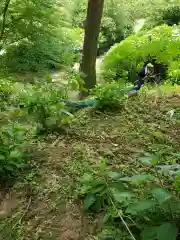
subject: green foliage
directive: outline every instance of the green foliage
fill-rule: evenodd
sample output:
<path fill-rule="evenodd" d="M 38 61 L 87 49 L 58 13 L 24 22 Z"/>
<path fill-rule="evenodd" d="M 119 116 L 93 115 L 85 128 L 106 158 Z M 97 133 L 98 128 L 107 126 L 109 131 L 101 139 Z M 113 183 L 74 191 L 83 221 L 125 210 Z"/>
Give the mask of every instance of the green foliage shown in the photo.
<path fill-rule="evenodd" d="M 155 59 L 157 63 L 168 65 L 169 68 L 168 71 L 169 76 L 172 82 L 178 82 L 179 77 L 178 70 L 175 70 L 175 65 L 178 66 L 178 56 L 180 52 L 180 48 L 179 27 L 170 27 L 166 25 L 161 25 L 163 26 L 157 27 L 143 35 L 135 35 L 129 37 L 119 44 L 115 46 L 109 51 L 105 57 L 104 64 L 104 76 L 107 81 L 116 80 L 124 76 L 128 76 L 128 81 L 133 82 L 137 79 L 136 72 L 139 71 L 143 64 L 147 61 L 151 61 Z M 149 40 L 151 36 L 151 41 Z"/>
<path fill-rule="evenodd" d="M 0 100 L 1 104 L 4 102 L 8 102 L 8 101 L 10 97 L 13 92 L 13 85 L 12 81 L 11 81 L 7 79 L 0 79 Z"/>
<path fill-rule="evenodd" d="M 174 26 L 172 25 L 177 24 L 180 22 L 180 15 L 179 0 L 175 1 L 162 1 L 158 3 L 156 0 L 154 4 L 154 7 L 149 9 L 149 13 L 146 23 L 143 28 L 144 29 L 150 29 L 154 27 L 162 24 L 166 24 L 170 26 Z"/>
<path fill-rule="evenodd" d="M 23 2 L 16 0 L 9 3 L 5 21 L 5 28 L 0 40 L 0 47 L 7 52 L 5 54 L 0 56 L 1 65 L 4 65 L 5 70 L 12 72 L 34 72 L 43 70 L 45 68 L 59 68 L 63 66 L 67 66 L 72 65 L 75 55 L 72 50 L 72 49 L 77 47 L 77 43 L 70 32 L 71 28 L 70 22 L 71 18 L 68 10 L 69 6 L 67 2 L 65 10 L 62 2 L 53 0 L 37 1 L 31 0 L 27 2 Z M 0 21 L 0 31 L 3 28 L 1 19 Z M 3 7 L 0 11 L 1 17 L 3 14 Z M 4 70 L 2 67 L 0 71 Z"/>
<path fill-rule="evenodd" d="M 92 93 L 95 97 L 98 102 L 98 108 L 102 108 L 107 107 L 112 109 L 113 108 L 121 107 L 123 103 L 123 102 L 126 98 L 125 93 L 127 89 L 124 89 L 124 85 L 122 83 L 120 84 L 116 82 L 113 81 L 113 82 L 96 86 Z"/>
<path fill-rule="evenodd" d="M 125 18 L 122 5 L 118 0 L 106 0 L 105 3 L 104 8 L 104 12 L 102 20 L 100 35 L 99 47 L 100 51 L 104 52 L 105 51 L 116 42 L 118 41 L 118 42 L 124 37 L 128 36 L 132 31 L 132 22 Z M 73 1 L 74 7 L 72 15 L 73 21 L 73 26 L 77 27 L 84 28 L 86 18 L 87 8 L 87 1 L 77 0 L 74 3 Z"/>
<path fill-rule="evenodd" d="M 109 226 L 117 227 L 120 231 L 120 236 L 124 235 L 124 231 L 123 228 L 125 227 L 127 231 L 127 235 L 124 239 L 139 239 L 140 234 L 143 240 L 158 240 L 168 239 L 176 240 L 179 230 L 180 206 L 180 202 L 178 198 L 178 189 L 173 189 L 173 181 L 172 184 L 172 191 L 168 189 L 163 185 L 164 179 L 162 172 L 157 170 L 155 165 L 149 165 L 152 167 L 146 170 L 152 174 L 145 172 L 141 174 L 124 177 L 122 173 L 114 172 L 110 171 L 109 167 L 103 162 L 100 166 L 100 170 L 93 174 L 94 175 L 85 174 L 81 180 L 81 186 L 79 192 L 80 196 L 84 198 L 84 208 L 86 211 L 105 212 L 103 220 L 105 230 Z M 128 235 L 129 234 L 134 237 L 129 238 Z"/>
<path fill-rule="evenodd" d="M 8 71 L 13 73 L 32 72 L 37 72 L 41 70 L 49 69 L 54 68 L 58 69 L 60 67 L 72 64 L 74 56 L 74 55 L 69 53 L 69 49 L 66 44 L 68 44 L 68 42 L 64 43 L 58 42 L 57 39 L 50 38 L 45 41 L 44 40 L 40 41 L 40 39 L 35 45 L 30 43 L 26 41 L 22 41 L 18 46 L 9 46 L 6 51 L 6 54 L 4 55 L 2 60 L 4 61 L 7 67 Z"/>
<path fill-rule="evenodd" d="M 130 1 L 122 1 L 121 7 L 122 6 L 123 7 L 125 14 L 126 18 L 132 21 L 132 22 L 136 22 L 136 20 L 143 19 L 145 20 L 145 23 L 143 27 L 144 30 L 151 29 L 156 26 L 163 24 L 173 25 L 178 23 L 179 15 L 179 0 L 175 0 L 171 1 L 167 0 L 143 0 L 145 1 L 139 0 L 132 0 Z"/>
<path fill-rule="evenodd" d="M 178 24 L 180 23 L 180 6 L 178 5 L 172 5 L 174 6 L 170 6 L 163 11 L 162 16 L 162 21 L 167 24 L 169 25 Z"/>
<path fill-rule="evenodd" d="M 50 78 L 48 83 L 48 81 L 41 82 L 34 85 L 25 86 L 27 87 L 16 96 L 16 101 L 19 106 L 23 109 L 24 115 L 28 117 L 28 119 L 30 115 L 37 124 L 37 130 L 40 132 L 46 132 L 51 131 L 62 130 L 63 126 L 65 126 L 70 123 L 72 119 L 72 115 L 67 112 L 62 100 L 67 98 L 65 86 L 64 86 L 51 82 Z"/>
<path fill-rule="evenodd" d="M 176 225 L 171 223 L 163 223 L 163 224 L 157 227 L 149 227 L 145 229 L 142 233 L 142 240 L 161 240 L 166 239 L 175 240 L 177 239 L 178 229 Z"/>
<path fill-rule="evenodd" d="M 30 143 L 34 133 L 32 127 L 32 126 L 23 125 L 16 123 L 10 123 L 9 125 L 2 127 L 1 126 L 0 137 L 0 166 L 1 182 L 6 181 L 10 178 L 13 177 L 17 176 L 25 167 L 27 167 L 28 146 Z"/>

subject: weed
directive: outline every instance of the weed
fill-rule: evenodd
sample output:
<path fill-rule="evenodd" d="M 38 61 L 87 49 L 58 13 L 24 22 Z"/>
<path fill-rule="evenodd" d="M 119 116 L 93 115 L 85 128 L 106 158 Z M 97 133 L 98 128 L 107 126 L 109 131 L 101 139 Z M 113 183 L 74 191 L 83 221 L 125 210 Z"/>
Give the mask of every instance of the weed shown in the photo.
<path fill-rule="evenodd" d="M 121 108 L 123 105 L 123 103 L 126 98 L 125 94 L 127 90 L 128 89 L 124 89 L 123 80 L 121 84 L 115 82 L 109 83 L 102 85 L 96 85 L 98 86 L 94 89 L 93 94 L 97 100 L 98 102 L 98 106 L 96 106 L 100 109 L 101 108 L 110 108 L 111 110 L 114 109 Z"/>
<path fill-rule="evenodd" d="M 95 175 L 85 174 L 81 180 L 82 185 L 79 192 L 81 197 L 85 197 L 84 202 L 84 207 L 85 211 L 91 210 L 97 212 L 104 212 L 103 224 L 119 228 L 122 232 L 126 228 L 126 239 L 140 239 L 139 237 L 141 234 L 141 239 L 146 240 L 159 239 L 157 240 L 170 239 L 176 239 L 179 231 L 180 206 L 180 202 L 178 198 L 178 188 L 173 189 L 173 187 L 168 190 L 166 186 L 166 182 L 161 171 L 157 170 L 157 160 L 153 157 L 149 158 L 145 157 L 143 163 L 147 166 L 142 173 L 130 176 L 123 176 L 122 173 L 111 171 L 110 170 L 104 161 L 100 165 L 100 170 Z M 179 182 L 178 174 L 175 181 L 175 186 L 178 186 Z M 122 234 L 120 239 L 124 239 Z"/>
<path fill-rule="evenodd" d="M 63 127 L 70 123 L 72 119 L 72 115 L 67 112 L 63 102 L 66 97 L 66 91 L 63 87 L 49 81 L 50 82 L 38 83 L 35 85 L 29 85 L 29 87 L 26 87 L 23 92 L 21 92 L 17 98 L 17 101 L 23 110 L 26 116 L 31 116 L 37 124 L 37 133 L 55 131 L 63 129 Z"/>
<path fill-rule="evenodd" d="M 1 128 L 0 135 L 0 144 L 1 148 L 0 153 L 0 169 L 1 179 L 2 183 L 3 181 L 15 176 L 25 167 L 27 166 L 27 160 L 26 162 L 27 154 L 27 148 L 31 141 L 33 135 L 33 131 L 31 128 L 31 133 L 28 129 L 28 126 L 24 126 L 17 123 L 13 123 L 15 124 L 10 124 Z"/>

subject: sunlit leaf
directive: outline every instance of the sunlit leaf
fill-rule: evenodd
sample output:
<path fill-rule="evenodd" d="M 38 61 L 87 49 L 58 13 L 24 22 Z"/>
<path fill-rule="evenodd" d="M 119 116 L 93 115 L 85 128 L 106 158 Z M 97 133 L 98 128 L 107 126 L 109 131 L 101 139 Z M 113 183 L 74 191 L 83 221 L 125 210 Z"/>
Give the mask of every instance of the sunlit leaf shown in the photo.
<path fill-rule="evenodd" d="M 107 174 L 109 178 L 114 179 L 119 179 L 122 175 L 120 173 L 116 172 L 109 171 Z"/>
<path fill-rule="evenodd" d="M 80 180 L 82 182 L 91 182 L 93 179 L 93 175 L 87 173 L 86 172 Z"/>
<path fill-rule="evenodd" d="M 125 182 L 129 182 L 133 184 L 139 184 L 150 180 L 154 180 L 154 176 L 150 174 L 138 174 L 140 175 L 135 175 L 131 177 L 125 177 L 120 179 L 120 180 Z"/>
<path fill-rule="evenodd" d="M 99 167 L 101 171 L 105 171 L 107 168 L 107 164 L 105 159 L 103 158 L 102 157 L 99 165 Z"/>
<path fill-rule="evenodd" d="M 118 202 L 121 203 L 125 202 L 131 199 L 134 195 L 133 193 L 126 191 L 128 192 L 116 192 L 118 193 L 114 192 L 113 195 L 114 199 Z"/>
<path fill-rule="evenodd" d="M 151 191 L 154 197 L 161 203 L 162 203 L 168 200 L 172 197 L 172 194 L 171 194 L 166 190 L 162 188 L 153 188 L 155 189 L 151 189 L 153 190 Z"/>
<path fill-rule="evenodd" d="M 152 156 L 144 156 L 146 157 L 141 157 L 139 160 L 142 164 L 146 166 L 150 166 L 152 162 Z"/>
<path fill-rule="evenodd" d="M 155 202 L 152 200 L 141 200 L 132 204 L 127 208 L 126 212 L 130 214 L 135 215 L 139 213 L 145 212 L 152 209 L 156 206 Z"/>

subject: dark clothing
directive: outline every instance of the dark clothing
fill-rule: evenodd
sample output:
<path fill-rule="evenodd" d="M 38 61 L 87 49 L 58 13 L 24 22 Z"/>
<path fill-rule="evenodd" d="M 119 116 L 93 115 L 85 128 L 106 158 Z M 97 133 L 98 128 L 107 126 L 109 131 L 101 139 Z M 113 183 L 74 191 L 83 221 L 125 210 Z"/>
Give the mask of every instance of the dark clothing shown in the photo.
<path fill-rule="evenodd" d="M 140 78 L 140 79 L 145 77 L 146 75 L 146 64 L 144 64 L 143 68 L 141 70 L 138 75 Z"/>
<path fill-rule="evenodd" d="M 144 79 L 146 76 L 146 68 L 147 64 L 144 64 L 142 69 L 141 70 L 138 75 L 139 76 L 139 80 L 137 85 L 132 89 L 138 91 L 139 91 L 144 83 Z"/>
<path fill-rule="evenodd" d="M 140 90 L 140 89 L 144 83 L 144 82 L 143 78 L 140 78 L 140 79 L 137 86 L 136 86 L 132 89 L 137 91 Z"/>

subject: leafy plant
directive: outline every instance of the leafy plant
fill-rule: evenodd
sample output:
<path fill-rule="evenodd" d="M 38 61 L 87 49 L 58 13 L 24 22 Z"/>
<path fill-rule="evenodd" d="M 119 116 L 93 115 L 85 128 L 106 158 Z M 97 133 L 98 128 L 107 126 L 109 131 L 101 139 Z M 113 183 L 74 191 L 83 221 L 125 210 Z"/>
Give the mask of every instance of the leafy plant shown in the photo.
<path fill-rule="evenodd" d="M 180 22 L 180 9 L 179 5 L 175 3 L 176 4 L 170 5 L 164 9 L 163 10 L 160 15 L 160 23 L 162 23 L 162 22 L 171 26 L 175 24 L 179 24 Z"/>
<path fill-rule="evenodd" d="M 95 89 L 94 89 L 92 93 L 95 97 L 98 102 L 98 108 L 114 108 L 121 107 L 123 103 L 123 102 L 126 98 L 125 94 L 127 90 L 123 85 L 122 82 L 119 85 L 117 82 L 113 82 L 111 83 L 104 84 L 100 85 L 97 85 Z"/>
<path fill-rule="evenodd" d="M 162 172 L 156 169 L 156 164 L 152 157 L 152 163 L 149 162 L 148 174 L 145 170 L 142 174 L 125 177 L 120 173 L 111 171 L 103 160 L 100 166 L 100 170 L 93 175 L 85 174 L 81 180 L 81 185 L 79 193 L 84 199 L 84 207 L 85 211 L 104 212 L 104 217 L 103 219 L 104 227 L 109 226 L 117 227 L 120 231 L 124 233 L 124 227 L 127 233 L 123 239 L 139 239 L 140 234 L 142 240 L 158 240 L 168 239 L 176 239 L 179 231 L 180 202 L 177 196 L 179 194 L 174 192 L 172 184 L 172 191 L 166 188 Z"/>
<path fill-rule="evenodd" d="M 47 1 L 35 1 L 31 0 L 27 2 L 22 2 L 18 0 L 12 1 L 8 1 L 2 0 L 0 8 L 0 36 L 0 50 L 3 50 L 3 54 L 0 55 L 1 67 L 1 72 L 5 70 L 11 73 L 34 72 L 41 71 L 48 68 L 58 68 L 71 65 L 74 61 L 75 54 L 70 50 L 78 45 L 69 30 L 71 30 L 70 18 L 70 10 L 68 11 L 69 4 L 67 2 L 65 9 L 62 1 L 58 1 L 53 0 Z M 7 6 L 5 18 L 3 18 L 4 14 L 4 7 L 7 2 L 9 3 Z"/>
<path fill-rule="evenodd" d="M 166 25 L 161 26 L 157 27 L 146 33 L 137 35 L 131 36 L 126 39 L 119 44 L 115 46 L 109 51 L 105 57 L 104 62 L 104 76 L 107 81 L 117 80 L 125 76 L 127 77 L 129 82 L 134 82 L 137 78 L 137 73 L 146 61 L 152 62 L 156 65 L 159 64 L 168 66 L 168 73 L 165 77 L 163 74 L 163 79 L 169 75 L 170 80 L 177 83 L 177 79 L 179 79 L 178 70 L 174 70 L 178 68 L 178 56 L 180 51 L 179 44 L 179 27 L 170 27 Z"/>
<path fill-rule="evenodd" d="M 0 137 L 0 166 L 1 182 L 5 181 L 12 177 L 14 177 L 20 173 L 27 165 L 28 147 L 32 140 L 34 132 L 35 133 L 32 127 L 33 126 L 24 125 L 16 123 L 11 123 L 6 126 L 2 127 L 1 126 Z"/>
<path fill-rule="evenodd" d="M 70 123 L 72 119 L 72 115 L 67 111 L 63 102 L 66 97 L 66 91 L 64 87 L 53 82 L 49 78 L 50 82 L 38 83 L 34 85 L 30 85 L 25 88 L 23 92 L 19 93 L 17 97 L 17 102 L 24 111 L 25 116 L 31 116 L 33 120 L 37 121 L 37 131 L 40 132 L 56 131 L 61 129 L 65 126 Z"/>
<path fill-rule="evenodd" d="M 6 107 L 10 100 L 11 96 L 12 95 L 14 90 L 14 86 L 13 82 L 7 79 L 0 79 L 0 98 L 1 108 L 1 112 L 3 109 L 4 111 Z"/>

